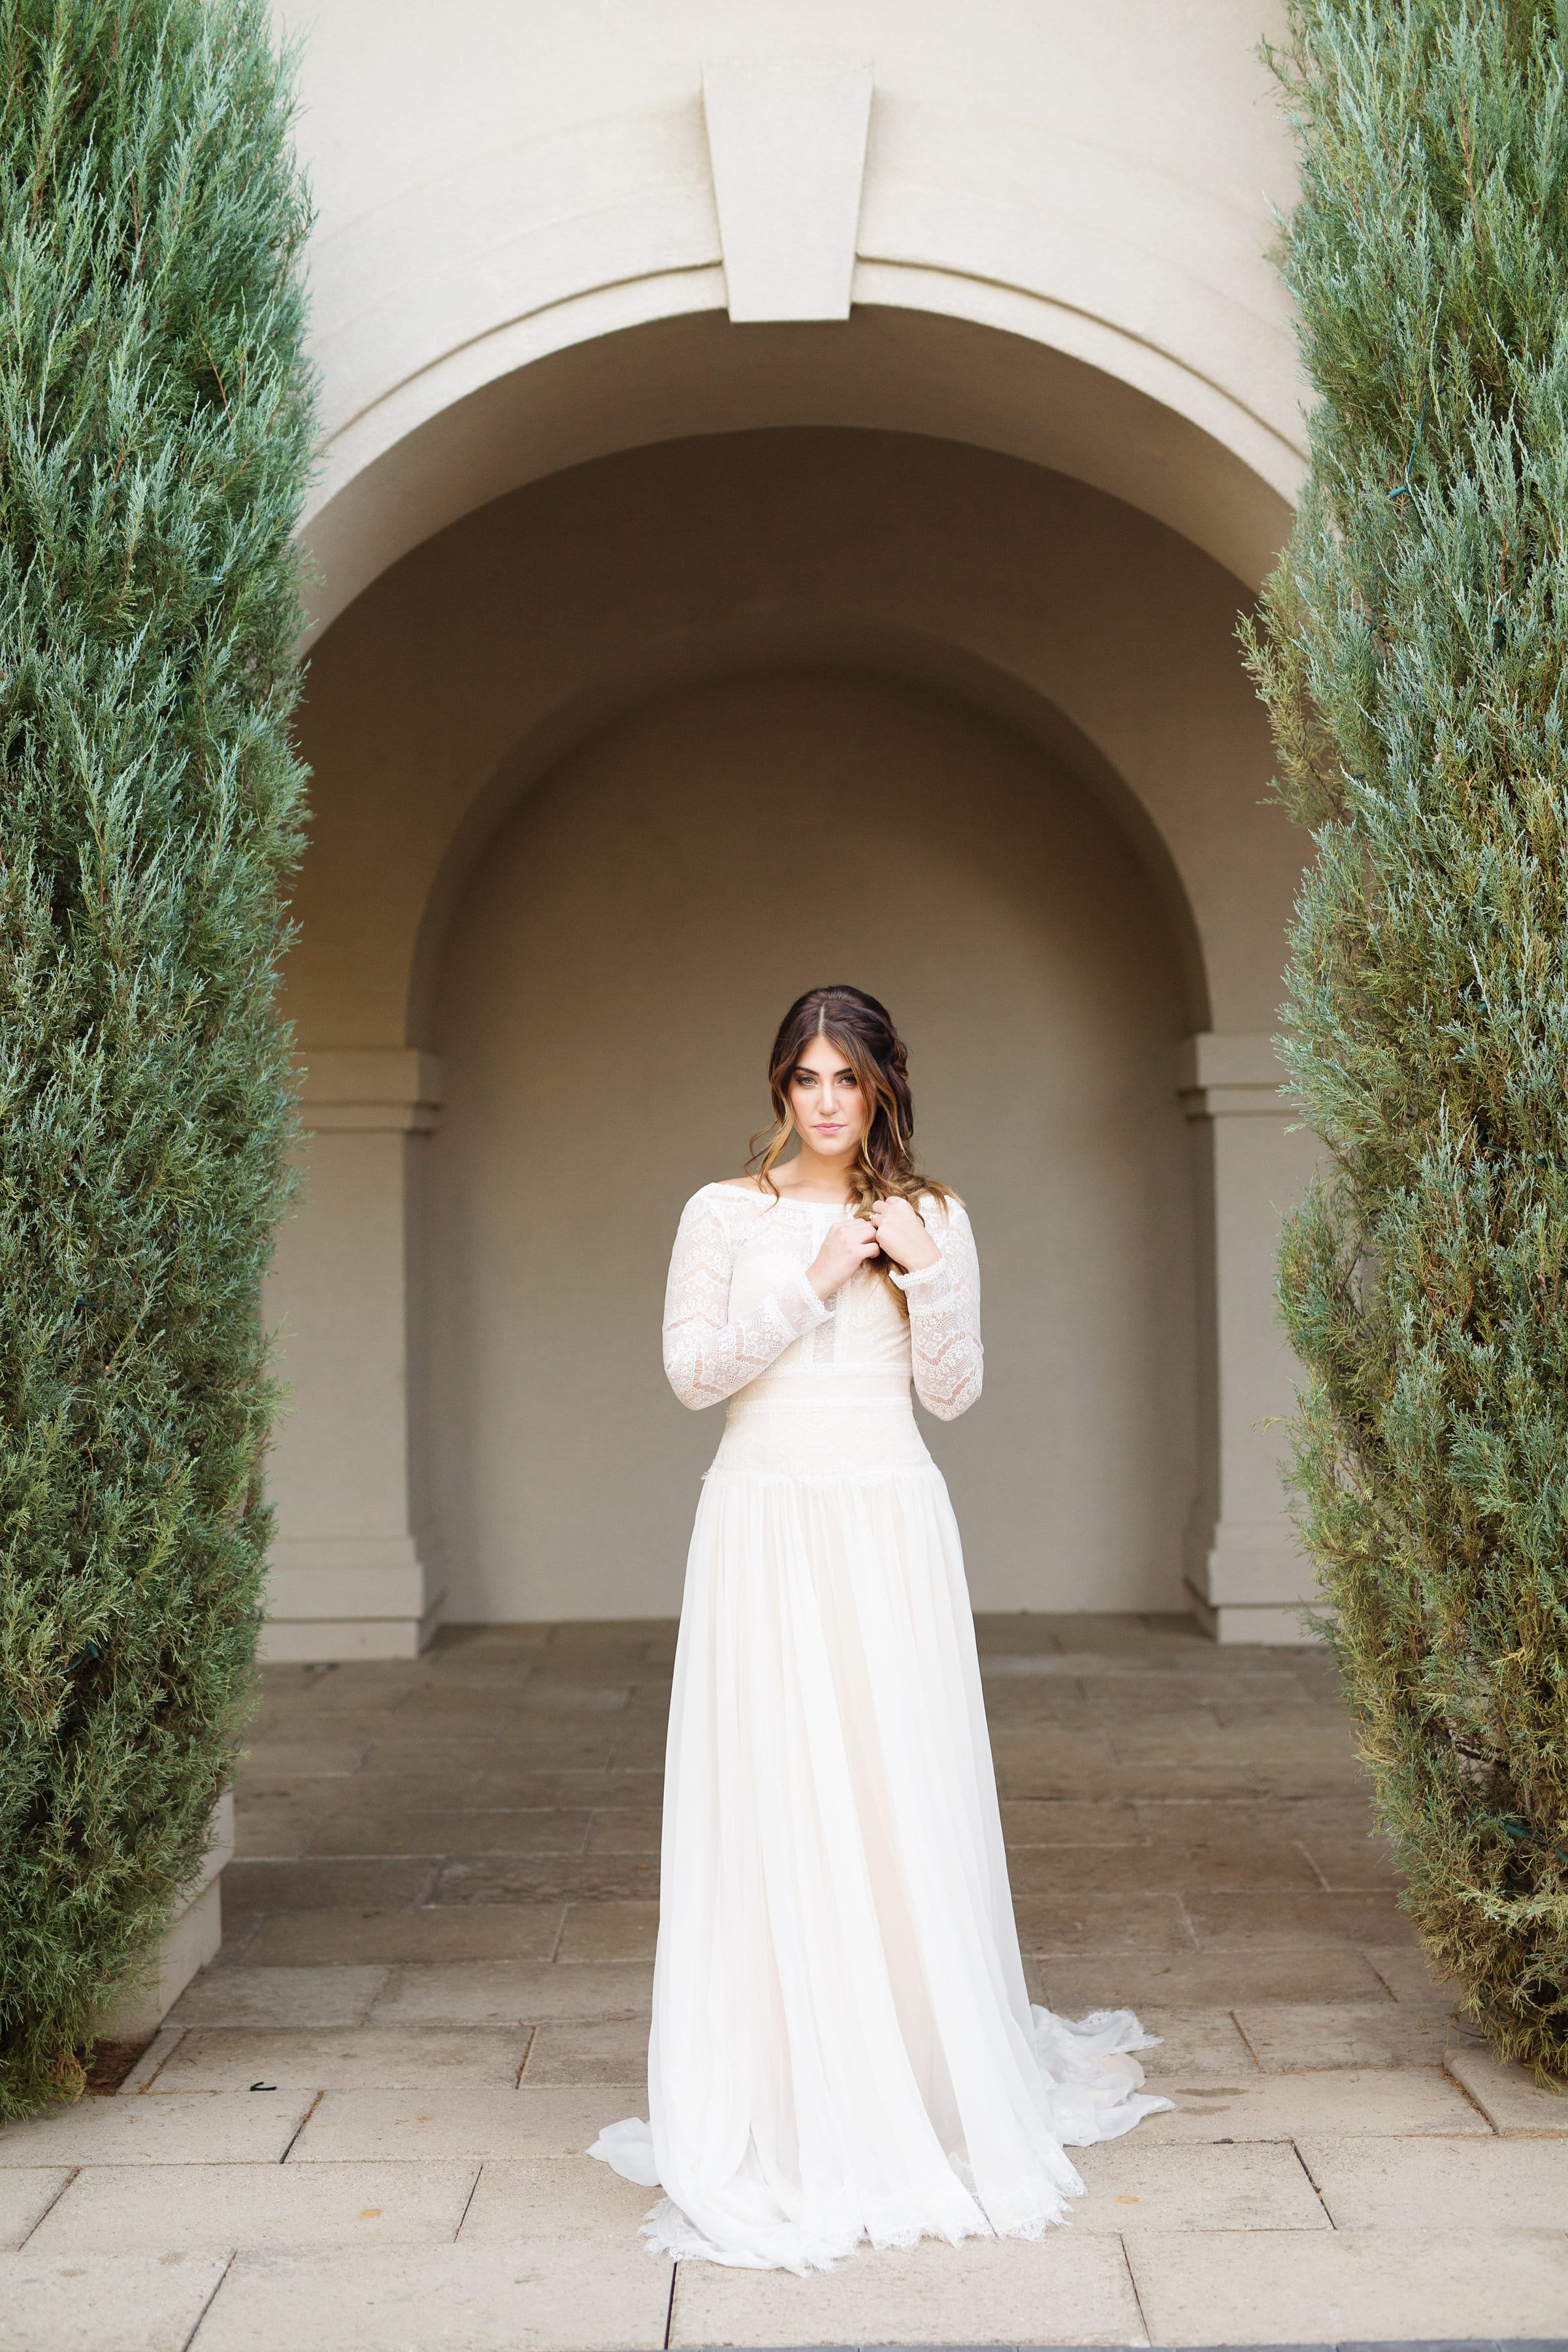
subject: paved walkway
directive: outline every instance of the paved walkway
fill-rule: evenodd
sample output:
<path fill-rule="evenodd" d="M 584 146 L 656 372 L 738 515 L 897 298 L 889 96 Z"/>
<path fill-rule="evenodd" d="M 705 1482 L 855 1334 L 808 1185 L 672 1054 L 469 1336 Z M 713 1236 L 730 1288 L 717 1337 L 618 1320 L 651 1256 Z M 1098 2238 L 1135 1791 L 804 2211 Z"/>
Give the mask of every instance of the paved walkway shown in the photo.
<path fill-rule="evenodd" d="M 1020 1927 L 1037 1997 L 1068 2012 L 1126 2001 L 1165 2038 L 1149 2070 L 1177 2107 L 1080 2159 L 1090 2190 L 1071 2224 L 1038 2245 L 988 2242 L 858 2256 L 811 2280 L 653 2261 L 635 2235 L 647 2198 L 581 2154 L 604 2122 L 639 2110 L 657 1898 L 659 1773 L 673 1631 L 666 1622 L 449 1630 L 421 1662 L 269 1670 L 240 1809 L 241 1854 L 225 1876 L 226 1948 L 120 2090 L 0 2137 L 1 2340 L 14 2352 L 395 2352 L 866 2344 L 1197 2345 L 1568 2336 L 1568 2104 L 1488 2060 L 1429 1982 L 1369 1822 L 1329 1664 L 1314 1651 L 1215 1650 L 1184 1620 L 1017 1618 L 983 1620 L 981 1633 Z"/>

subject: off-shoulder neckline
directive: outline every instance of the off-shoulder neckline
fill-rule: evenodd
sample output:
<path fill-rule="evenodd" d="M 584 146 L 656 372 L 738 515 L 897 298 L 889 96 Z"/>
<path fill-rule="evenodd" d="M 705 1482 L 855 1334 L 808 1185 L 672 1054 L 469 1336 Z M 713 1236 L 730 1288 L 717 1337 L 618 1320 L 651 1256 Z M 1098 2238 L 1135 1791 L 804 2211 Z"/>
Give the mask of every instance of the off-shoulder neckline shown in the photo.
<path fill-rule="evenodd" d="M 715 1180 L 703 1187 L 701 1191 L 721 1191 L 740 1198 L 758 1200 L 772 1205 L 830 1210 L 838 1213 L 847 1213 L 854 1204 L 847 1202 L 836 1203 L 816 1200 L 795 1200 L 789 1193 L 769 1194 L 753 1185 L 746 1185 L 732 1180 Z"/>
<path fill-rule="evenodd" d="M 741 1198 L 761 1201 L 772 1206 L 828 1211 L 834 1213 L 848 1213 L 855 1204 L 848 1202 L 835 1203 L 811 1200 L 795 1200 L 788 1194 L 770 1195 L 763 1192 L 758 1187 L 744 1185 L 733 1180 L 714 1180 L 700 1189 L 702 1193 L 717 1191 Z M 950 1208 L 963 1208 L 964 1204 L 957 1195 L 950 1196 Z M 921 1195 L 921 1202 L 928 1202 L 937 1197 L 930 1193 Z"/>

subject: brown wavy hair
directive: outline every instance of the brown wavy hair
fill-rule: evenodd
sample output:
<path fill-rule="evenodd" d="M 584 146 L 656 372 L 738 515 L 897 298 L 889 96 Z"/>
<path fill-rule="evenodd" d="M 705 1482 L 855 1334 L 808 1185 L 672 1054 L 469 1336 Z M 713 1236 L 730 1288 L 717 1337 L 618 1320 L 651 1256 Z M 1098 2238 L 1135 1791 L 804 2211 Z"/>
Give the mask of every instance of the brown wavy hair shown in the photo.
<path fill-rule="evenodd" d="M 752 1138 L 747 1166 L 762 1186 L 777 1197 L 772 1171 L 796 1129 L 789 1097 L 789 1081 L 804 1049 L 816 1037 L 826 1037 L 844 1057 L 872 1112 L 849 1181 L 858 1215 L 865 1215 L 874 1202 L 898 1196 L 915 1202 L 926 1192 L 944 1202 L 957 1198 L 946 1185 L 917 1170 L 913 1155 L 914 1113 L 904 1046 L 885 1007 L 871 995 L 846 983 L 813 989 L 795 1001 L 783 1019 L 769 1058 L 768 1080 L 774 1113 L 773 1125 Z M 888 1259 L 879 1252 L 866 1263 L 886 1277 L 891 1272 Z M 901 1304 L 904 1295 L 892 1285 Z"/>

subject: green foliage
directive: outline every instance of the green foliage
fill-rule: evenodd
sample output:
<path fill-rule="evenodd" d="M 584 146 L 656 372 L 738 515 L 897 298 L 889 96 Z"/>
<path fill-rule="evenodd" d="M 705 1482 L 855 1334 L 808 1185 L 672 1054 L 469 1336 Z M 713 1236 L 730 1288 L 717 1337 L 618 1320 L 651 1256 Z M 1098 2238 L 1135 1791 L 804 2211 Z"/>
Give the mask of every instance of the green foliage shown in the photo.
<path fill-rule="evenodd" d="M 1329 1150 L 1328 1173 L 1285 1232 L 1279 1281 L 1287 1328 L 1309 1374 L 1294 1439 L 1305 1532 L 1338 1621 L 1334 1635 L 1382 1815 L 1408 1880 L 1408 1906 L 1434 1957 L 1500 2050 L 1552 2074 L 1568 2070 L 1568 754 L 1564 685 L 1568 613 L 1568 9 L 1518 0 L 1294 0 L 1282 75 L 1299 134 L 1303 184 L 1283 256 L 1316 406 L 1308 489 L 1249 653 L 1277 731 L 1283 798 L 1318 842 L 1294 929 L 1285 1045 L 1300 1099 Z"/>
<path fill-rule="evenodd" d="M 260 1476 L 272 1406 L 258 1294 L 282 1197 L 292 1110 L 285 1031 L 275 1008 L 281 876 L 298 853 L 303 778 L 290 745 L 299 604 L 293 541 L 313 433 L 297 262 L 309 215 L 289 143 L 290 96 L 262 0 L 0 0 L 0 205 L 4 205 L 4 337 L 0 343 L 0 2118 L 76 2092 L 92 2015 L 148 1951 L 199 1865 L 247 1696 L 268 1523 Z"/>

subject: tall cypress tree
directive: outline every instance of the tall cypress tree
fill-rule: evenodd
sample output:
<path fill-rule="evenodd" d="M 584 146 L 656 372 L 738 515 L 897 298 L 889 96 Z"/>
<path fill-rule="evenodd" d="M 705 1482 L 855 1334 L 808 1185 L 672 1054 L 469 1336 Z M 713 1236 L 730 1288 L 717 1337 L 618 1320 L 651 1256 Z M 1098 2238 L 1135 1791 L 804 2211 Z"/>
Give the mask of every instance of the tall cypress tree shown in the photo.
<path fill-rule="evenodd" d="M 1325 1177 L 1286 1229 L 1279 1271 L 1285 1320 L 1309 1374 L 1294 1437 L 1305 1531 L 1335 1615 L 1334 1636 L 1380 1811 L 1408 1881 L 1407 1905 L 1436 1961 L 1500 2049 L 1552 2073 L 1568 2068 L 1568 6 L 1534 0 L 1295 0 L 1281 71 L 1300 138 L 1302 190 L 1284 250 L 1315 407 L 1309 483 L 1251 654 L 1276 729 L 1284 799 L 1317 838 L 1293 936 L 1286 1045 L 1301 1101 L 1328 1150 Z"/>
<path fill-rule="evenodd" d="M 289 87 L 261 0 L 0 0 L 0 178 L 5 288 L 0 356 L 0 2118 L 75 2092 L 93 2014 L 149 1951 L 201 1863 L 249 1680 L 268 1523 L 260 1476 L 272 1406 L 258 1294 L 281 1201 L 291 1114 L 286 1035 L 275 1008 L 283 874 L 299 851 L 302 775 L 290 744 L 299 604 L 293 542 L 313 437 L 297 265 L 309 212 L 289 145 Z"/>

